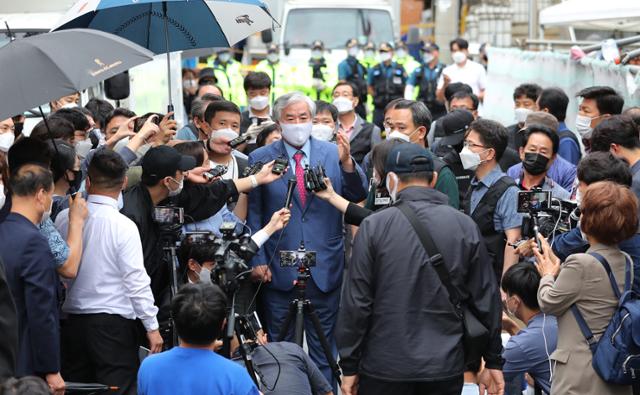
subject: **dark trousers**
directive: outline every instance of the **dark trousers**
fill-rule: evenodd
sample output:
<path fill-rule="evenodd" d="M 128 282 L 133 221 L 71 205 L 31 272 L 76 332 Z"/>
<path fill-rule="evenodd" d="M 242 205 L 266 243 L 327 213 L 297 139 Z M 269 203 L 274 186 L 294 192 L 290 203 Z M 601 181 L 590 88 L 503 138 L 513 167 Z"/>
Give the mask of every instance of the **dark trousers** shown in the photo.
<path fill-rule="evenodd" d="M 460 375 L 458 378 L 446 381 L 428 382 L 389 382 L 380 380 L 366 376 L 360 376 L 358 391 L 358 395 L 386 395 L 391 394 L 414 395 L 460 395 L 463 387 L 463 375 Z"/>
<path fill-rule="evenodd" d="M 321 292 L 312 279 L 307 283 L 306 296 L 312 303 L 318 317 L 335 359 L 337 359 L 337 347 L 335 341 L 334 332 L 340 296 L 340 288 L 328 293 Z M 270 341 L 278 341 L 280 330 L 289 310 L 290 301 L 295 298 L 296 290 L 286 291 L 281 291 L 268 288 L 263 288 L 262 298 L 264 318 Z M 309 348 L 309 355 L 333 388 L 337 395 L 337 382 L 333 376 L 310 317 L 305 314 L 304 321 L 305 338 Z M 295 316 L 289 327 L 289 331 L 284 340 L 294 342 Z"/>
<path fill-rule="evenodd" d="M 66 381 L 88 383 L 99 383 L 120 388 L 115 394 L 136 394 L 137 390 L 136 381 L 139 364 L 138 351 L 138 337 L 137 324 L 135 320 L 126 319 L 118 315 L 106 314 L 84 314 L 82 315 L 70 315 L 67 319 L 62 321 L 62 376 Z"/>

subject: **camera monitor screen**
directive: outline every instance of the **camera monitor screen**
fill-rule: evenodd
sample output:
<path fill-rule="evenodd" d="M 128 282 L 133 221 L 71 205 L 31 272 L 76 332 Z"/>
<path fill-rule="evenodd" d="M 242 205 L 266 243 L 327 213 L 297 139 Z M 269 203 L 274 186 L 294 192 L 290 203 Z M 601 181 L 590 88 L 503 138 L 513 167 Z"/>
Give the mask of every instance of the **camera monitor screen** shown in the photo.
<path fill-rule="evenodd" d="M 539 191 L 522 191 L 518 192 L 518 212 L 524 213 L 537 212 L 544 210 L 549 209 L 551 201 L 551 191 Z"/>

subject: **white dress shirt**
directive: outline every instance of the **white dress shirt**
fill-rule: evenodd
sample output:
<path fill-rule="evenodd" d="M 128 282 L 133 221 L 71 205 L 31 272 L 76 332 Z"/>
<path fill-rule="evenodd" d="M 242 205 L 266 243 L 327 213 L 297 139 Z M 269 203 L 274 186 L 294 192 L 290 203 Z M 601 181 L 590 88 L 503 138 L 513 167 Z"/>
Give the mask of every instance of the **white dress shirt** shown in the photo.
<path fill-rule="evenodd" d="M 63 305 L 63 311 L 70 314 L 92 314 L 99 313 L 116 314 L 128 319 L 140 318 L 148 332 L 159 328 L 156 316 L 159 309 L 154 305 L 154 300 L 150 286 L 150 279 L 144 267 L 141 239 L 136 224 L 118 211 L 117 200 L 101 195 L 89 195 L 87 201 L 89 214 L 83 228 L 83 251 L 77 277 L 69 282 L 66 299 Z M 68 233 L 69 209 L 65 209 L 57 217 L 55 225 L 65 239 Z"/>
<path fill-rule="evenodd" d="M 470 86 L 474 94 L 477 95 L 486 88 L 486 71 L 482 65 L 467 58 L 465 65 L 461 67 L 456 64 L 453 64 L 445 67 L 439 79 L 437 88 L 439 89 L 443 87 L 444 83 L 444 79 L 443 75 L 447 75 L 451 79 L 451 83 L 459 82 L 464 83 Z"/>

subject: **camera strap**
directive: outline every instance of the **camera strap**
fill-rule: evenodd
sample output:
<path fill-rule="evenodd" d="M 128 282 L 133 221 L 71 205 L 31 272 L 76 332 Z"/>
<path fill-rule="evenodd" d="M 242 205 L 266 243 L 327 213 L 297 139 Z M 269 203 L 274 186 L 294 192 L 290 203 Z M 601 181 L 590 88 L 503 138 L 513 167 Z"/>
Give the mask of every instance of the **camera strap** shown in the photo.
<path fill-rule="evenodd" d="M 462 316 L 462 310 L 461 299 L 457 290 L 453 285 L 448 270 L 444 264 L 444 260 L 430 234 L 422 224 L 418 220 L 415 212 L 405 201 L 399 201 L 395 206 L 401 211 L 413 227 L 429 257 L 429 260 L 439 277 L 441 282 L 447 290 L 450 301 L 453 305 L 458 315 Z"/>

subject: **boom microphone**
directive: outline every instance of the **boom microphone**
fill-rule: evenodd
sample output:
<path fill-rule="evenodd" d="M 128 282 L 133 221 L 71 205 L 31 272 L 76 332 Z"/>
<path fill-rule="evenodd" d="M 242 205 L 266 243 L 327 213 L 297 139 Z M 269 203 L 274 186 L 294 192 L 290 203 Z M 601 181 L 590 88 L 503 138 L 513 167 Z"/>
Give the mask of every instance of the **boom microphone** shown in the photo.
<path fill-rule="evenodd" d="M 288 186 L 285 204 L 284 207 L 288 209 L 291 203 L 292 197 L 293 197 L 293 193 L 297 184 L 297 180 L 294 178 L 290 178 L 288 181 Z"/>

